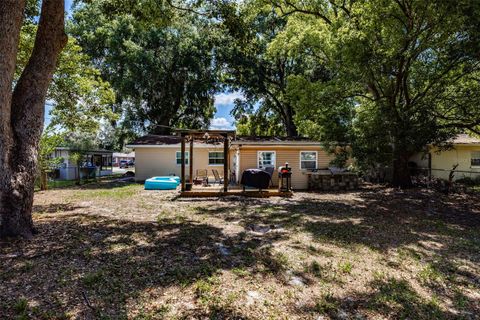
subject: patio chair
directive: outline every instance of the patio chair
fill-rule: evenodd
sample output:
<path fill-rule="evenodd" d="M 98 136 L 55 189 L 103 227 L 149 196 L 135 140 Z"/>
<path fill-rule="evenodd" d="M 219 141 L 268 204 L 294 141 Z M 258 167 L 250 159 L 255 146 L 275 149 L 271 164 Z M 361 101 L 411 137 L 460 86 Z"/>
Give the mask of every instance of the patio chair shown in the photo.
<path fill-rule="evenodd" d="M 206 169 L 197 169 L 196 171 L 196 175 L 194 179 L 194 184 L 204 184 L 208 185 L 208 170 Z"/>
<path fill-rule="evenodd" d="M 216 169 L 212 169 L 213 174 L 215 179 L 214 183 L 216 183 L 223 184 L 224 182 L 223 178 L 219 176 L 221 175 L 219 173 Z"/>

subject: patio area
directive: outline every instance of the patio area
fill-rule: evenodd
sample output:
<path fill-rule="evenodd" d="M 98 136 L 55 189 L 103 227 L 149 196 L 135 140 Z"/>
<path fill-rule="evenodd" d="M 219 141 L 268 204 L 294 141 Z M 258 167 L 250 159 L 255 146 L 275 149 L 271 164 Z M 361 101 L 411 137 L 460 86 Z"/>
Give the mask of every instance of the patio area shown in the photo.
<path fill-rule="evenodd" d="M 227 191 L 224 190 L 224 185 L 215 184 L 207 186 L 198 185 L 194 185 L 191 190 L 187 191 L 180 191 L 180 197 L 205 197 L 228 196 L 241 196 L 261 198 L 268 197 L 290 197 L 294 194 L 290 191 L 279 191 L 278 188 L 271 187 L 271 188 L 259 190 L 260 189 L 246 188 L 245 189 L 240 185 L 234 185 L 230 184 Z"/>
<path fill-rule="evenodd" d="M 177 134 L 181 136 L 181 186 L 180 197 L 213 197 L 220 196 L 239 195 L 264 198 L 262 197 L 281 196 L 288 197 L 292 195 L 292 191 L 281 191 L 277 188 L 273 188 L 271 185 L 267 188 L 257 189 L 245 188 L 237 183 L 233 177 L 230 167 L 229 159 L 230 141 L 235 138 L 235 131 L 229 130 L 177 130 Z M 216 169 L 212 169 L 215 183 L 211 183 L 208 178 L 209 174 L 207 169 L 194 171 L 194 140 L 204 140 L 204 141 L 223 145 L 223 174 L 219 173 Z M 188 164 L 188 174 L 187 176 L 186 159 L 186 144 L 189 143 L 189 149 L 188 153 L 190 157 Z M 199 177 L 199 171 L 205 171 L 204 178 Z"/>

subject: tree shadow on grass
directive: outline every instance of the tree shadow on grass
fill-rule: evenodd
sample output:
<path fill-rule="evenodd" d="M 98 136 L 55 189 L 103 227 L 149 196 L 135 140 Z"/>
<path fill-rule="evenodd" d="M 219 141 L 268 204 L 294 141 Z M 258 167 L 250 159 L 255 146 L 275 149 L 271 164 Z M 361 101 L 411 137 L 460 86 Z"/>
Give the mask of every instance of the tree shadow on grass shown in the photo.
<path fill-rule="evenodd" d="M 22 297 L 32 306 L 28 311 L 33 318 L 68 316 L 69 312 L 77 312 L 78 318 L 89 319 L 101 317 L 120 319 L 129 317 L 127 304 L 149 294 L 150 290 L 158 290 L 157 298 L 162 297 L 162 292 L 171 287 L 187 287 L 202 279 L 207 279 L 224 270 L 235 268 L 248 268 L 255 272 L 275 272 L 279 263 L 271 251 L 263 248 L 264 243 L 244 233 L 233 235 L 225 235 L 222 229 L 210 225 L 187 220 L 180 223 L 151 223 L 104 219 L 72 213 L 62 216 L 61 220 L 51 219 L 38 221 L 37 226 L 40 232 L 34 241 L 15 240 L 9 243 L 0 243 L 0 255 L 3 259 L 0 280 L 5 287 L 0 294 L 0 313 L 12 317 L 18 314 L 15 306 Z M 216 305 L 216 314 L 227 314 L 226 306 Z M 241 314 L 234 318 L 242 319 Z"/>
<path fill-rule="evenodd" d="M 242 201 L 236 198 L 230 200 L 222 199 L 217 206 L 200 206 L 194 209 L 197 214 L 217 217 L 228 221 L 237 220 L 244 226 L 255 224 L 276 225 L 294 230 L 302 229 L 308 232 L 318 241 L 339 244 L 357 244 L 366 246 L 373 250 L 384 252 L 390 249 L 397 249 L 424 241 L 434 241 L 441 242 L 447 238 L 457 245 L 463 244 L 466 250 L 480 248 L 480 242 L 475 241 L 480 229 L 480 214 L 475 212 L 480 210 L 480 197 L 466 202 L 457 200 L 423 190 L 398 191 L 394 190 L 375 189 L 356 192 L 354 199 L 323 200 L 316 198 L 314 194 L 282 201 L 278 203 L 272 203 L 264 199 Z"/>
<path fill-rule="evenodd" d="M 316 304 L 305 306 L 296 310 L 297 314 L 313 313 L 317 313 L 328 316 L 334 319 L 339 318 L 357 319 L 385 317 L 391 319 L 461 319 L 469 319 L 469 313 L 460 314 L 452 311 L 440 308 L 439 301 L 434 298 L 428 299 L 420 296 L 405 279 L 390 278 L 378 278 L 368 284 L 369 292 L 351 292 L 348 296 L 338 297 L 331 294 L 325 294 L 318 297 Z M 470 304 L 474 301 L 468 301 Z"/>
<path fill-rule="evenodd" d="M 413 277 L 441 299 L 447 299 L 457 305 L 468 305 L 462 309 L 480 311 L 480 305 L 470 303 L 462 290 L 480 289 L 480 197 L 466 197 L 459 195 L 447 196 L 427 190 L 416 189 L 405 191 L 390 189 L 374 189 L 354 192 L 342 197 L 337 194 L 327 195 L 304 194 L 279 203 L 270 203 L 266 201 L 257 201 L 252 205 L 236 202 L 219 207 L 204 207 L 197 210 L 198 214 L 209 215 L 229 221 L 236 220 L 245 227 L 251 224 L 275 225 L 286 229 L 290 232 L 306 232 L 319 244 L 332 244 L 342 249 L 347 249 L 358 246 L 368 248 L 380 254 L 384 263 L 393 269 L 398 268 L 395 264 L 404 259 L 410 259 L 417 262 L 422 269 L 417 274 L 411 273 Z M 410 309 L 414 313 L 426 314 L 430 312 L 415 309 L 406 305 L 406 315 Z M 392 289 L 408 291 L 401 283 L 392 283 Z M 308 250 L 309 244 L 305 243 L 303 249 Z M 392 254 L 398 257 L 393 259 Z"/>
<path fill-rule="evenodd" d="M 470 244 L 475 244 L 474 240 L 480 226 L 480 214 L 474 212 L 475 201 L 467 204 L 449 199 L 439 199 L 437 194 L 426 194 L 419 190 L 406 193 L 402 192 L 362 192 L 358 194 L 358 199 L 351 201 L 334 201 L 302 200 L 288 204 L 284 207 L 284 212 L 301 213 L 307 218 L 304 222 L 304 228 L 320 241 L 329 241 L 365 245 L 372 249 L 382 251 L 424 241 L 442 241 L 447 238 L 458 244 L 463 238 Z M 478 204 L 476 210 L 480 209 Z"/>
<path fill-rule="evenodd" d="M 68 203 L 51 203 L 43 205 L 34 204 L 33 207 L 33 212 L 39 214 L 53 213 L 64 212 L 69 212 L 74 211 L 85 208 L 84 206 L 80 206 Z"/>
<path fill-rule="evenodd" d="M 32 242 L 18 241 L 0 244 L 1 271 L 0 282 L 5 289 L 0 292 L 0 313 L 8 318 L 17 314 L 15 304 L 24 296 L 31 305 L 29 312 L 33 318 L 47 318 L 47 312 L 52 311 L 59 318 L 62 312 L 77 312 L 78 318 L 87 319 L 103 316 L 117 319 L 132 317 L 128 313 L 145 295 L 154 300 L 158 299 L 172 287 L 185 288 L 207 280 L 224 270 L 248 268 L 253 273 L 282 273 L 282 260 L 264 245 L 286 238 L 288 234 L 266 234 L 259 239 L 247 231 L 234 234 L 226 234 L 223 229 L 186 219 L 180 222 L 170 219 L 156 222 L 135 222 L 102 218 L 70 212 L 55 219 L 40 219 L 37 223 L 40 233 Z M 274 225 L 292 232 L 304 232 L 317 242 L 334 244 L 344 248 L 348 245 L 366 246 L 387 257 L 392 249 L 400 251 L 429 263 L 449 284 L 477 288 L 479 255 L 479 224 L 475 215 L 479 208 L 470 202 L 460 203 L 452 198 L 438 199 L 436 194 L 421 193 L 378 192 L 366 190 L 354 193 L 354 199 L 324 199 L 309 195 L 286 200 L 250 199 L 241 202 L 238 198 L 217 200 L 218 205 L 194 208 L 197 214 L 223 219 L 228 223 L 235 220 L 246 228 L 252 224 Z M 372 282 L 373 294 L 358 293 L 352 309 L 376 310 L 386 316 L 406 315 L 412 318 L 438 312 L 434 302 L 421 299 L 409 283 L 402 283 L 403 280 L 382 279 Z M 192 318 L 211 316 L 217 309 L 220 316 L 242 318 L 221 303 L 208 311 L 195 309 L 187 312 Z M 457 299 L 466 309 L 477 310 L 470 298 L 458 295 Z M 352 301 L 337 297 L 330 301 L 335 306 L 349 305 Z M 439 298 L 450 297 L 452 292 L 440 292 L 441 288 L 432 281 L 432 287 L 437 290 Z M 435 280 L 435 273 L 426 270 L 426 281 Z M 460 268 L 455 261 L 471 264 L 470 269 Z M 445 268 L 442 261 L 451 261 L 451 266 Z M 84 294 L 93 308 L 88 308 Z M 450 316 L 445 310 L 440 316 Z M 441 243 L 432 247 L 431 242 Z M 179 288 L 175 294 L 183 294 Z"/>

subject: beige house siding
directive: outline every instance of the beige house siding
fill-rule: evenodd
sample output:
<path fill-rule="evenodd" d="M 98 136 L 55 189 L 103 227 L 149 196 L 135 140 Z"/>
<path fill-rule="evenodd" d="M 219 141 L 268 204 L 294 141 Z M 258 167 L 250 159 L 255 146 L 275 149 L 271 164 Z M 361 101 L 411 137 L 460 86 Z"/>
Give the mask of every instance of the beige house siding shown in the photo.
<path fill-rule="evenodd" d="M 475 178 L 480 176 L 480 167 L 471 167 L 471 156 L 473 151 L 480 152 L 480 146 L 472 145 L 457 145 L 454 149 L 438 152 L 435 150 L 431 150 L 431 162 L 432 176 L 437 178 L 448 179 L 449 173 L 454 165 L 459 164 L 455 171 L 466 171 L 464 172 L 459 172 L 455 173 L 455 179 L 460 179 L 466 177 Z M 422 154 L 418 154 L 410 159 L 418 164 L 418 166 L 422 168 L 428 168 L 428 160 L 422 160 Z"/>
<path fill-rule="evenodd" d="M 258 168 L 258 151 L 276 151 L 276 161 L 275 168 L 282 166 L 287 162 L 292 169 L 292 188 L 298 190 L 307 189 L 308 185 L 307 175 L 305 173 L 306 171 L 300 169 L 300 151 L 317 151 L 317 168 L 323 168 L 328 167 L 329 163 L 333 160 L 333 156 L 329 155 L 319 146 L 307 146 L 303 147 L 295 146 L 272 146 L 267 145 L 263 146 L 240 146 L 240 172 L 242 172 L 246 169 L 254 168 Z M 278 187 L 278 171 L 275 170 L 272 180 L 274 185 Z"/>
<path fill-rule="evenodd" d="M 181 166 L 176 164 L 176 152 L 181 150 L 180 146 L 176 147 L 139 147 L 135 148 L 136 161 L 135 164 L 135 177 L 136 181 L 143 181 L 154 176 L 166 176 L 172 174 L 179 176 L 181 175 Z M 208 165 L 208 152 L 223 152 L 223 146 L 219 147 L 203 148 L 198 147 L 194 148 L 193 163 L 193 171 L 195 175 L 197 169 L 207 169 L 209 175 L 213 180 L 213 174 L 212 169 L 217 169 L 222 177 L 223 175 L 223 165 Z M 233 151 L 229 152 L 230 160 L 230 166 L 232 163 Z M 186 176 L 189 177 L 189 166 L 186 164 Z M 188 145 L 187 145 L 186 151 L 190 150 Z"/>
<path fill-rule="evenodd" d="M 245 169 L 258 168 L 258 151 L 276 151 L 276 159 L 275 168 L 282 166 L 287 162 L 292 169 L 292 188 L 298 190 L 307 189 L 308 185 L 306 171 L 300 169 L 300 151 L 317 151 L 317 168 L 323 168 L 328 167 L 330 162 L 334 158 L 318 146 L 272 146 L 268 145 L 262 146 L 241 146 L 233 145 L 229 152 L 229 167 L 232 171 L 236 170 L 233 159 L 238 149 L 240 157 L 238 177 L 240 178 L 242 173 Z M 173 174 L 180 176 L 181 172 L 181 166 L 176 164 L 176 152 L 180 150 L 180 146 L 169 147 L 139 147 L 135 148 L 136 163 L 135 162 L 136 178 L 137 181 L 143 181 L 154 176 L 163 176 Z M 194 176 L 197 169 L 208 169 L 209 176 L 213 179 L 212 169 L 217 169 L 223 177 L 223 165 L 208 165 L 208 152 L 222 152 L 224 148 L 220 147 L 204 148 L 206 147 L 194 147 L 194 153 L 193 162 Z M 273 181 L 274 186 L 278 186 L 278 171 L 274 170 Z M 189 166 L 186 166 L 186 175 L 189 176 Z"/>

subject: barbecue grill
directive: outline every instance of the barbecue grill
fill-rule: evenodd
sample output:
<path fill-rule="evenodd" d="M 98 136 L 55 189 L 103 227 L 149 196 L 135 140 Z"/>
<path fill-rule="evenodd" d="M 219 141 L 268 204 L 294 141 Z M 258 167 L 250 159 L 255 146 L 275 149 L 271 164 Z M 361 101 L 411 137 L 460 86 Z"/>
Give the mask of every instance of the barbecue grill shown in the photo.
<path fill-rule="evenodd" d="M 279 185 L 279 191 L 283 192 L 287 192 L 291 190 L 291 174 L 292 176 L 291 166 L 290 168 L 287 161 L 285 165 L 278 168 Z"/>

